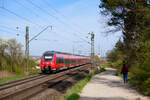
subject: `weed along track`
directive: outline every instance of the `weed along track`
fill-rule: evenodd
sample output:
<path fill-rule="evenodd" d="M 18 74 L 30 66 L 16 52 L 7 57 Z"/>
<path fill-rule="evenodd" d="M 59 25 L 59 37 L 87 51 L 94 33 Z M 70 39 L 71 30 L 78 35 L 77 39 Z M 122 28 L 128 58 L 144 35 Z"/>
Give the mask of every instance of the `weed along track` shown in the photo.
<path fill-rule="evenodd" d="M 36 95 L 45 91 L 46 90 L 52 88 L 50 87 L 54 87 L 58 84 L 59 84 L 64 80 L 65 80 L 69 78 L 73 78 L 73 76 L 75 76 L 81 73 L 82 73 L 89 68 L 90 64 L 86 64 L 88 65 L 84 65 L 74 68 L 73 68 L 69 70 L 61 72 L 55 74 L 47 75 L 37 75 L 22 79 L 21 79 L 14 81 L 1 84 L 0 85 L 0 100 L 20 100 L 24 99 L 25 100 L 27 99 L 32 98 Z"/>
<path fill-rule="evenodd" d="M 26 78 L 16 80 L 9 82 L 1 84 L 0 85 L 0 91 L 5 89 L 9 88 L 22 84 L 32 81 L 45 77 L 46 77 L 46 75 L 42 75 L 38 74 L 39 75 L 36 75 Z"/>
<path fill-rule="evenodd" d="M 28 100 L 61 100 L 61 98 L 63 98 L 67 91 L 69 89 L 73 86 L 79 81 L 87 76 L 88 74 L 87 70 L 83 70 L 79 72 L 77 73 L 79 74 L 74 74 L 68 78 L 67 78 L 64 80 L 60 82 L 59 82 L 56 84 L 52 86 L 51 86 L 40 93 L 35 95 L 35 96 L 29 98 Z"/>

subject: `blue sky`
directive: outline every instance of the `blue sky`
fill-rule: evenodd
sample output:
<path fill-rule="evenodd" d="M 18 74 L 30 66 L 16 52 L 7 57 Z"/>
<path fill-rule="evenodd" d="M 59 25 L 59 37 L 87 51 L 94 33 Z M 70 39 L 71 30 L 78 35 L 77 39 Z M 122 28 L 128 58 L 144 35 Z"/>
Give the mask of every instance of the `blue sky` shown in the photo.
<path fill-rule="evenodd" d="M 67 52 L 72 53 L 74 47 L 74 52 L 77 54 L 82 54 L 89 55 L 90 51 L 90 45 L 86 42 L 79 38 L 83 38 L 85 40 L 90 42 L 90 37 L 87 33 L 93 31 L 95 34 L 95 52 L 96 54 L 100 53 L 104 56 L 108 50 L 111 50 L 121 35 L 119 32 L 112 35 L 110 35 L 106 36 L 106 32 L 109 28 L 106 24 L 108 17 L 106 16 L 102 16 L 99 11 L 98 4 L 99 6 L 99 0 L 0 0 L 0 7 L 5 7 L 0 9 L 0 37 L 4 39 L 15 38 L 20 42 L 23 44 L 23 49 L 24 51 L 25 41 L 25 27 L 28 25 L 30 29 L 30 39 L 34 36 L 44 28 L 50 25 L 54 26 L 53 27 L 52 30 L 49 28 L 38 37 L 30 43 L 30 55 L 35 55 L 40 56 L 44 52 L 48 50 L 53 50 Z M 17 34 L 21 34 L 19 36 L 15 35 Z M 20 27 L 17 30 L 16 27 Z M 8 12 L 7 9 L 10 11 L 12 12 Z M 18 15 L 14 15 L 14 14 L 14 13 Z"/>

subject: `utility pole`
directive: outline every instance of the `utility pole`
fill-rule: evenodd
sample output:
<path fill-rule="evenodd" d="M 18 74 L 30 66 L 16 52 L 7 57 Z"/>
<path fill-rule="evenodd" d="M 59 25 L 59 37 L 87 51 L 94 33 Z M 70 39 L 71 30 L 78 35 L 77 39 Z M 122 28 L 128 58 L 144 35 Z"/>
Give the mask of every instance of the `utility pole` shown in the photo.
<path fill-rule="evenodd" d="M 26 37 L 25 35 L 26 44 L 25 57 L 26 63 L 25 70 L 25 74 L 28 75 L 29 73 L 29 28 L 30 27 L 26 26 Z"/>
<path fill-rule="evenodd" d="M 94 62 L 95 64 L 94 59 L 94 32 L 92 32 L 88 34 L 92 35 L 91 36 L 91 68 L 90 73 L 93 73 L 94 71 L 94 66 L 95 68 Z"/>
<path fill-rule="evenodd" d="M 25 66 L 25 74 L 28 75 L 29 75 L 29 43 L 41 34 L 50 27 L 51 27 L 51 31 L 52 30 L 52 26 L 48 26 L 45 28 L 40 32 L 32 38 L 29 40 L 29 28 L 30 27 L 26 26 L 26 34 L 25 39 L 26 43 L 25 56 L 26 63 Z"/>

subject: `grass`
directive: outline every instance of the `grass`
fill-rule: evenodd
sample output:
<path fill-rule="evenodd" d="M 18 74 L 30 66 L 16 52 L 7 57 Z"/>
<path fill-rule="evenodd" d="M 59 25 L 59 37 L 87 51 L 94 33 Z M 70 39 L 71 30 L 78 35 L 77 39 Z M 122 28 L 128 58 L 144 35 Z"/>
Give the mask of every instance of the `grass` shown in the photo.
<path fill-rule="evenodd" d="M 93 73 L 88 75 L 87 77 L 80 81 L 73 87 L 72 88 L 71 90 L 68 90 L 64 98 L 62 99 L 65 100 L 78 100 L 80 98 L 79 94 L 82 90 L 84 87 L 89 81 L 92 77 L 93 76 L 102 72 L 106 70 L 103 68 L 99 71 L 97 71 Z"/>
<path fill-rule="evenodd" d="M 0 83 L 4 83 L 5 82 L 14 80 L 24 78 L 28 76 L 28 75 L 26 75 L 23 73 L 19 74 L 15 73 L 12 73 L 7 71 L 4 73 L 3 71 L 3 74 L 7 75 L 3 77 L 2 75 L 0 78 Z M 41 70 L 31 70 L 29 74 L 29 76 L 31 75 L 40 74 L 41 72 Z M 1 74 L 0 73 L 0 75 L 1 75 Z"/>
<path fill-rule="evenodd" d="M 4 83 L 5 82 L 14 80 L 24 78 L 28 76 L 24 74 L 14 74 L 9 77 L 4 78 L 0 78 L 0 83 Z M 42 72 L 39 70 L 33 70 L 35 71 L 31 71 L 29 74 L 29 75 L 40 74 Z"/>
<path fill-rule="evenodd" d="M 0 83 L 6 82 L 9 81 L 18 79 L 23 78 L 27 77 L 25 76 L 27 75 L 14 75 L 14 76 L 6 78 L 0 78 Z"/>
<path fill-rule="evenodd" d="M 109 66 L 109 64 L 107 63 L 103 63 L 105 64 L 101 64 L 101 67 L 105 68 Z"/>
<path fill-rule="evenodd" d="M 34 70 L 30 72 L 29 75 L 40 74 L 41 72 L 41 70 Z"/>
<path fill-rule="evenodd" d="M 13 75 L 13 76 L 6 78 L 0 78 L 0 83 L 6 82 L 9 81 L 23 78 L 27 77 L 27 75 Z M 39 74 L 42 72 L 39 71 L 37 72 L 32 72 L 28 75 L 32 75 Z"/>

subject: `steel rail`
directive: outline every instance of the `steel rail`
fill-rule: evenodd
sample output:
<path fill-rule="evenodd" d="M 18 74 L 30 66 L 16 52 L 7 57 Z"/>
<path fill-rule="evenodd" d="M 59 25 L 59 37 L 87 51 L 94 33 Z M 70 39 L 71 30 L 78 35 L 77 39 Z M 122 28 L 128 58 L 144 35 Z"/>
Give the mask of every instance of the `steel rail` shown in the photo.
<path fill-rule="evenodd" d="M 7 99 L 5 98 L 11 98 L 12 100 L 11 96 L 16 95 L 19 93 L 19 94 L 26 91 L 31 90 L 33 88 L 37 89 L 35 88 L 39 86 L 40 86 L 46 83 L 47 82 L 52 81 L 50 82 L 54 83 L 59 80 L 59 81 L 65 79 L 67 75 L 67 74 L 72 73 L 77 70 L 81 70 L 85 68 L 86 69 L 87 69 L 87 65 L 83 65 L 83 66 L 73 68 L 69 70 L 55 74 L 50 75 L 42 77 L 43 78 L 38 78 L 31 81 L 29 81 L 30 79 L 24 83 L 22 82 L 16 84 L 15 86 L 14 82 L 11 88 L 9 85 L 10 88 L 3 87 L 3 89 L 1 89 L 0 93 L 0 100 L 2 99 L 3 100 Z"/>
<path fill-rule="evenodd" d="M 2 84 L 0 84 L 0 91 L 8 88 L 22 84 L 32 81 L 38 79 L 45 77 L 46 77 L 46 75 L 42 75 L 38 74 L 38 75 L 33 76 L 21 79 L 20 79 L 6 83 Z"/>

